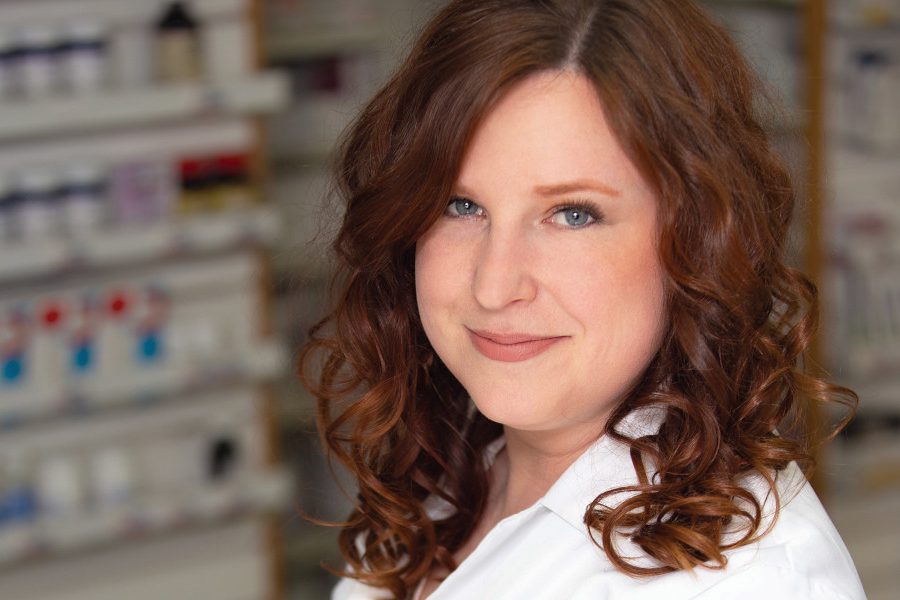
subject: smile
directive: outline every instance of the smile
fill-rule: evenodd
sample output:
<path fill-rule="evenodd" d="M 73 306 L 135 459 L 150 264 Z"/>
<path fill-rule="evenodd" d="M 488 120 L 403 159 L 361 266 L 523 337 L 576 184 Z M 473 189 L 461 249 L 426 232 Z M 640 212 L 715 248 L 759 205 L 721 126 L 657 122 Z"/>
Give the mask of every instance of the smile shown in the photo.
<path fill-rule="evenodd" d="M 558 342 L 564 340 L 565 336 L 549 337 L 542 337 L 525 334 L 498 334 L 491 332 L 467 330 L 473 345 L 481 354 L 490 359 L 505 362 L 520 362 L 534 357 L 541 354 Z"/>

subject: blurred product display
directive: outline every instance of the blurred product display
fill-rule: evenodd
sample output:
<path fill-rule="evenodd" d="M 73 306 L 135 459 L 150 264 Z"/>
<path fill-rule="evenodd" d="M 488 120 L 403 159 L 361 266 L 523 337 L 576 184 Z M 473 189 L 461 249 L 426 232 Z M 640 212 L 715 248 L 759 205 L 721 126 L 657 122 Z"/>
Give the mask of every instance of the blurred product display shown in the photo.
<path fill-rule="evenodd" d="M 264 154 L 256 115 L 281 107 L 287 82 L 278 72 L 258 70 L 254 0 L 153 1 L 135 0 L 11 0 L 0 5 L 0 597 L 26 600 L 181 597 L 250 599 L 284 597 L 278 573 L 282 553 L 275 516 L 289 504 L 293 480 L 279 461 L 270 382 L 285 370 L 284 345 L 266 325 L 272 310 L 266 286 L 269 249 L 279 234 L 279 219 L 265 197 Z"/>
<path fill-rule="evenodd" d="M 802 74 L 804 57 L 799 49 L 811 47 L 810 35 L 823 47 L 823 112 L 803 117 L 821 120 L 815 125 L 825 133 L 822 161 L 824 197 L 808 200 L 798 216 L 798 223 L 822 222 L 822 230 L 810 233 L 821 240 L 823 260 L 819 282 L 822 307 L 823 361 L 837 383 L 857 391 L 861 402 L 855 421 L 823 453 L 819 470 L 825 503 L 851 552 L 870 600 L 895 598 L 900 587 L 900 421 L 900 243 L 900 51 L 900 4 L 894 0 L 810 0 L 789 2 L 707 0 L 707 4 L 726 15 L 725 22 L 736 34 L 765 79 L 791 71 Z M 804 175 L 812 171 L 807 160 L 802 160 L 796 177 L 802 196 Z M 802 98 L 775 81 L 773 85 L 787 102 Z M 811 23 L 810 15 L 822 14 L 822 23 Z M 793 67 L 784 68 L 784 61 L 796 61 Z M 805 152 L 805 144 L 792 152 Z M 822 218 L 811 219 L 813 210 Z M 774 25 L 762 26 L 767 19 Z"/>
<path fill-rule="evenodd" d="M 156 26 L 158 75 L 161 81 L 191 81 L 199 79 L 201 75 L 198 24 L 184 2 L 171 2 Z"/>
<path fill-rule="evenodd" d="M 296 511 L 338 521 L 347 515 L 354 485 L 334 481 L 315 434 L 313 399 L 300 387 L 292 365 L 295 351 L 324 310 L 330 273 L 329 243 L 342 214 L 331 187 L 330 161 L 341 132 L 390 73 L 420 25 L 441 0 L 8 0 L 0 3 L 0 598 L 31 600 L 97 600 L 132 598 L 298 599 L 327 597 L 335 579 L 320 564 L 341 568 L 334 529 L 312 526 Z M 821 494 L 853 556 L 870 600 L 892 600 L 900 586 L 900 222 L 900 6 L 897 0 L 701 0 L 730 30 L 781 108 L 760 107 L 760 119 L 793 171 L 799 202 L 790 261 L 802 267 L 810 244 L 821 243 L 822 360 L 838 382 L 860 392 L 859 417 L 821 456 Z M 811 111 L 809 79 L 818 43 L 824 50 L 823 110 Z M 809 145 L 806 135 L 819 127 L 825 134 L 824 147 Z M 823 29 L 810 26 L 815 6 L 824 9 Z M 812 178 L 819 163 L 824 172 L 821 194 Z"/>

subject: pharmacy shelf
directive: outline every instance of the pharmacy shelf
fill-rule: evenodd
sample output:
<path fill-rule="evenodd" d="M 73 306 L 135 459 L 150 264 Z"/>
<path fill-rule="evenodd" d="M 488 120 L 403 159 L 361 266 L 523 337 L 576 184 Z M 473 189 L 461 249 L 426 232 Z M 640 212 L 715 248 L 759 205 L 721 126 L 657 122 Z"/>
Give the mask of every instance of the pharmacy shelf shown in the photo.
<path fill-rule="evenodd" d="M 235 481 L 214 485 L 205 484 L 189 490 L 180 490 L 154 498 L 138 498 L 116 510 L 54 519 L 40 518 L 33 522 L 0 528 L 0 574 L 3 569 L 85 551 L 97 549 L 187 530 L 201 528 L 265 513 L 270 513 L 286 507 L 289 501 L 293 482 L 289 472 L 282 468 L 268 468 L 262 471 L 237 476 Z"/>
<path fill-rule="evenodd" d="M 124 24 L 148 23 L 158 16 L 165 7 L 166 0 L 80 0 L 76 2 L 69 0 L 44 0 L 37 1 L 10 3 L 0 2 L 0 22 L 26 23 L 41 22 L 50 22 L 55 23 L 72 19 L 99 18 L 106 23 L 119 25 Z M 200 19 L 207 20 L 241 14 L 246 5 L 244 0 L 192 0 L 191 8 Z"/>
<path fill-rule="evenodd" d="M 900 415 L 900 374 L 888 374 L 880 376 L 873 376 L 865 379 L 861 378 L 855 378 L 851 380 L 839 380 L 840 384 L 848 387 L 856 392 L 860 400 L 860 411 L 872 414 L 881 414 Z"/>
<path fill-rule="evenodd" d="M 266 37 L 265 50 L 268 61 L 279 61 L 298 60 L 326 55 L 347 54 L 369 49 L 383 42 L 386 34 L 385 29 L 376 23 L 343 29 L 333 29 L 302 31 L 274 31 Z"/>
<path fill-rule="evenodd" d="M 0 390 L 0 434 L 39 422 L 63 418 L 83 419 L 88 415 L 108 411 L 114 408 L 147 406 L 163 400 L 173 400 L 200 393 L 210 389 L 232 389 L 241 385 L 270 381 L 282 374 L 287 361 L 287 350 L 279 341 L 266 341 L 231 355 L 212 358 L 199 365 L 179 364 L 130 372 L 127 376 L 99 378 L 92 381 L 74 382 L 64 389 L 43 394 L 28 390 Z"/>
<path fill-rule="evenodd" d="M 170 121 L 229 114 L 256 114 L 277 110 L 286 104 L 289 92 L 287 79 L 283 74 L 272 71 L 230 82 L 216 83 L 189 83 L 171 84 L 142 89 L 111 91 L 90 95 L 62 96 L 28 102 L 5 102 L 0 105 L 0 142 L 47 136 L 58 136 L 75 132 L 82 133 L 125 126 L 132 127 Z"/>
<path fill-rule="evenodd" d="M 279 233 L 279 219 L 274 208 L 265 207 L 191 216 L 179 222 L 105 231 L 90 237 L 48 239 L 35 242 L 0 245 L 0 283 L 49 275 L 62 271 L 100 269 L 148 262 L 173 256 L 200 255 L 218 252 L 246 244 L 273 244 Z"/>

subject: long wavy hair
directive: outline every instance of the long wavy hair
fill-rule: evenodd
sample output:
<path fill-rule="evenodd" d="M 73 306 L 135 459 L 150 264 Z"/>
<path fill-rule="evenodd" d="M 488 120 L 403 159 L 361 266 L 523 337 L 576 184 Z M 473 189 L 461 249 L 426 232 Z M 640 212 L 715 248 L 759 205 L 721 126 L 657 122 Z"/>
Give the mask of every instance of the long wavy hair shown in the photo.
<path fill-rule="evenodd" d="M 847 406 L 847 421 L 858 401 L 852 392 L 832 385 L 802 364 L 817 322 L 816 288 L 803 274 L 785 264 L 784 252 L 795 201 L 790 179 L 753 112 L 762 87 L 726 33 L 690 0 L 453 0 L 431 20 L 396 73 L 367 105 L 343 137 L 335 169 L 338 192 L 347 206 L 334 246 L 338 264 L 330 313 L 313 328 L 300 356 L 300 378 L 317 399 L 320 434 L 328 452 L 356 477 L 359 492 L 338 539 L 350 576 L 405 599 L 433 567 L 456 568 L 452 555 L 466 541 L 484 511 L 489 483 L 481 453 L 503 430 L 473 409 L 466 392 L 432 350 L 417 313 L 413 267 L 416 242 L 442 214 L 468 144 L 481 119 L 509 86 L 540 71 L 570 69 L 592 80 L 617 139 L 655 191 L 659 205 L 659 254 L 664 269 L 669 326 L 661 347 L 637 386 L 619 402 L 600 435 L 609 435 L 630 446 L 639 484 L 615 490 L 602 490 L 584 515 L 585 527 L 618 569 L 638 577 L 698 566 L 725 567 L 727 549 L 751 543 L 766 533 L 760 504 L 740 483 L 743 476 L 759 472 L 774 487 L 777 472 L 796 460 L 808 473 L 813 461 L 809 414 L 827 403 Z M 615 429 L 626 415 L 648 405 L 663 405 L 666 416 L 658 433 L 633 440 Z M 636 542 L 657 566 L 642 566 L 616 552 L 614 536 L 622 532 Z M 424 501 L 434 494 L 456 510 L 438 519 L 429 518 Z M 737 541 L 725 539 L 725 530 L 739 523 L 745 532 Z M 620 491 L 630 492 L 625 500 L 608 507 L 606 499 Z M 656 475 L 648 480 L 646 466 L 651 464 Z"/>

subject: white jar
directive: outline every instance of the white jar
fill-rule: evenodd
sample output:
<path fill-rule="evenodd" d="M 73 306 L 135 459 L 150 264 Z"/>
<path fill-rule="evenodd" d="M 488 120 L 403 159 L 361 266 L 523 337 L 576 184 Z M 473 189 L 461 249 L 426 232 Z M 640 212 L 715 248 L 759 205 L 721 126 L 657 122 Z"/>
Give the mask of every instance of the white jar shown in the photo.
<path fill-rule="evenodd" d="M 49 518 L 72 517 L 80 513 L 85 507 L 86 492 L 84 478 L 79 465 L 75 459 L 66 454 L 60 454 L 45 458 L 40 461 L 37 473 L 37 492 L 41 518 Z"/>
<path fill-rule="evenodd" d="M 105 169 L 97 163 L 87 162 L 72 164 L 63 171 L 60 201 L 65 228 L 72 237 L 83 237 L 93 233 L 103 226 L 107 218 L 107 178 Z"/>
<path fill-rule="evenodd" d="M 60 59 L 61 76 L 64 86 L 69 90 L 78 93 L 96 92 L 104 87 L 108 81 L 109 55 L 106 28 L 102 22 L 95 20 L 83 20 L 70 23 L 65 30 Z"/>
<path fill-rule="evenodd" d="M 18 198 L 16 203 L 17 207 L 15 217 L 16 226 L 21 239 L 28 241 L 46 239 L 59 234 L 61 226 L 58 186 L 57 177 L 52 170 L 41 168 L 34 168 L 21 173 L 18 179 Z"/>
<path fill-rule="evenodd" d="M 50 26 L 43 24 L 35 24 L 22 29 L 19 34 L 19 47 L 14 61 L 17 86 L 19 92 L 26 97 L 33 98 L 43 98 L 57 92 L 59 85 L 59 74 L 58 61 L 60 38 L 57 30 Z"/>
<path fill-rule="evenodd" d="M 133 461 L 127 450 L 123 447 L 107 447 L 96 451 L 91 456 L 91 485 L 94 508 L 101 510 L 113 509 L 127 504 L 134 496 L 135 478 L 133 470 Z"/>

